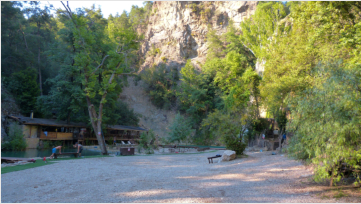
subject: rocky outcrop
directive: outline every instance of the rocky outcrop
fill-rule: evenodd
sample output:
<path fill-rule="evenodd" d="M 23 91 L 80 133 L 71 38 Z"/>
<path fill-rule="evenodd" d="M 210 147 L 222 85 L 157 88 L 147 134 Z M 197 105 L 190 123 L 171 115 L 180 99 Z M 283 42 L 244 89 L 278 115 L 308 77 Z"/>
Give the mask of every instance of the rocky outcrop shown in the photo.
<path fill-rule="evenodd" d="M 243 20 L 250 17 L 254 13 L 257 3 L 253 1 L 208 2 L 189 2 L 162 1 L 153 3 L 153 12 L 149 20 L 149 24 L 145 36 L 145 42 L 141 48 L 141 52 L 145 58 L 145 62 L 140 69 L 146 69 L 154 64 L 158 64 L 164 62 L 169 66 L 175 66 L 179 69 L 189 58 L 196 65 L 205 61 L 208 48 L 206 41 L 206 35 L 208 31 L 208 26 L 217 31 L 217 34 L 225 33 L 230 20 L 234 20 L 234 24 L 237 28 Z M 160 52 L 156 53 L 151 51 L 158 48 Z"/>
<path fill-rule="evenodd" d="M 187 59 L 191 59 L 194 65 L 199 68 L 199 64 L 205 63 L 208 48 L 206 38 L 209 26 L 217 31 L 217 34 L 225 33 L 230 20 L 233 20 L 236 27 L 239 27 L 240 22 L 249 17 L 253 14 L 256 8 L 257 2 L 251 1 L 211 2 L 193 2 L 157 1 L 153 3 L 152 13 L 149 19 L 149 23 L 144 34 L 144 42 L 141 46 L 140 53 L 144 60 L 140 67 L 140 71 L 147 69 L 154 65 L 165 63 L 167 68 L 177 68 L 179 71 L 185 64 Z M 148 129 L 153 129 L 158 137 L 166 137 L 169 131 L 168 128 L 171 125 L 176 114 L 176 110 L 161 110 L 155 107 L 150 101 L 148 96 L 144 91 L 141 85 L 141 80 L 138 86 L 134 85 L 132 78 L 129 78 L 130 86 L 124 88 L 120 99 L 125 101 L 133 108 L 135 112 L 142 115 L 140 121 L 141 126 Z"/>
<path fill-rule="evenodd" d="M 16 103 L 16 102 L 13 96 L 12 95 L 5 87 L 1 86 L 1 97 L 2 95 L 1 102 L 1 139 L 2 139 L 7 136 L 5 129 L 5 116 L 8 115 L 20 115 L 20 110 Z"/>

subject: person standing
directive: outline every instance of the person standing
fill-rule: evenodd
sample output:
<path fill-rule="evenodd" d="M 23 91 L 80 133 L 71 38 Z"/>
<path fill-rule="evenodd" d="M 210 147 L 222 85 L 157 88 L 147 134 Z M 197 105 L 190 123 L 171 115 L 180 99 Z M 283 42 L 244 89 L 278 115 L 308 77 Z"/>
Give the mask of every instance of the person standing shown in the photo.
<path fill-rule="evenodd" d="M 286 137 L 286 133 L 284 133 L 281 140 L 281 145 L 283 146 L 284 141 L 285 143 Z"/>
<path fill-rule="evenodd" d="M 55 153 L 56 153 L 56 150 L 59 150 L 59 154 L 61 154 L 61 150 L 62 146 L 56 146 L 58 147 L 53 147 L 52 152 L 52 156 L 51 154 L 50 158 L 53 158 Z"/>
<path fill-rule="evenodd" d="M 79 142 L 75 143 L 75 145 L 73 147 L 78 149 L 77 153 L 79 153 L 79 158 L 81 155 L 82 150 L 83 152 L 83 146 L 80 144 L 77 143 Z"/>

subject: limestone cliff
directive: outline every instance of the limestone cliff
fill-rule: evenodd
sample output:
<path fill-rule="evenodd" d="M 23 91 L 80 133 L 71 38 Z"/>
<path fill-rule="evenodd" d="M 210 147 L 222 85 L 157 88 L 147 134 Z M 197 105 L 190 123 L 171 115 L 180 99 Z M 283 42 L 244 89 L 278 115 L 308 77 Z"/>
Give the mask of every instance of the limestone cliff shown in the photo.
<path fill-rule="evenodd" d="M 144 34 L 146 41 L 142 44 L 140 52 L 144 60 L 140 68 L 142 70 L 149 68 L 154 64 L 165 63 L 167 67 L 176 67 L 179 71 L 185 63 L 187 59 L 191 59 L 195 66 L 205 62 L 208 49 L 206 39 L 206 35 L 210 26 L 217 31 L 217 34 L 225 33 L 230 20 L 233 20 L 235 26 L 239 27 L 241 21 L 251 16 L 255 11 L 257 2 L 253 1 L 207 2 L 190 2 L 160 1 L 153 4 L 152 13 L 149 19 L 149 23 Z M 131 78 L 129 78 L 130 86 L 125 88 L 122 94 L 121 98 L 129 104 L 136 112 L 142 115 L 140 125 L 148 129 L 152 129 L 161 137 L 167 136 L 167 129 L 172 122 L 175 116 L 175 111 L 170 111 L 160 110 L 151 104 L 149 98 L 140 85 L 136 86 Z"/>

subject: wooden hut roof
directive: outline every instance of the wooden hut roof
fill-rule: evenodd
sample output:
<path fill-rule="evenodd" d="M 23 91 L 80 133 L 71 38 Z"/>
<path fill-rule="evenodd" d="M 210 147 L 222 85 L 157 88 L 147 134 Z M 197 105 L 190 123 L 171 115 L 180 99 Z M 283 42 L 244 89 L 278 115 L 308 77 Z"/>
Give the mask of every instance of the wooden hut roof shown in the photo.
<path fill-rule="evenodd" d="M 26 125 L 38 125 L 47 126 L 66 127 L 77 127 L 86 128 L 87 124 L 86 123 L 76 122 L 71 122 L 67 123 L 66 121 L 61 121 L 54 119 L 35 118 L 31 119 L 30 117 L 16 116 L 7 116 L 7 117 L 18 121 Z M 120 125 L 112 125 L 107 127 L 107 129 L 118 130 L 128 130 L 141 131 L 145 131 L 147 130 L 139 127 L 126 126 Z"/>
<path fill-rule="evenodd" d="M 35 118 L 26 117 L 20 116 L 9 116 L 7 117 L 18 121 L 26 125 L 40 125 L 47 126 L 66 127 L 83 127 L 83 128 L 87 127 L 87 124 L 79 122 L 71 122 L 67 123 L 66 121 L 61 121 L 54 119 Z"/>

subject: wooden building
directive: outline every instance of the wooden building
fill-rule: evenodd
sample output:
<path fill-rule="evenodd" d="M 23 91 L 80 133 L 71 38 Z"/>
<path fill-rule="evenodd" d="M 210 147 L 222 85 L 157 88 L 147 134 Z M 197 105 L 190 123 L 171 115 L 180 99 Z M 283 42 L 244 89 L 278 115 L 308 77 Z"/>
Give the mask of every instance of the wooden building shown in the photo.
<path fill-rule="evenodd" d="M 17 116 L 6 116 L 5 123 L 8 125 L 13 122 L 18 122 L 22 127 L 23 133 L 28 145 L 28 148 L 36 148 L 40 141 L 53 140 L 59 140 L 65 142 L 72 143 L 79 142 L 85 145 L 88 144 L 97 144 L 97 139 L 94 133 L 89 126 L 85 123 L 80 123 L 61 121 L 54 119 L 33 118 L 29 117 Z M 114 125 L 106 128 L 106 130 L 103 130 L 103 136 L 106 142 L 109 141 L 113 141 L 115 136 L 117 141 L 123 141 L 128 142 L 135 143 L 139 140 L 141 132 L 147 131 L 148 130 L 139 127 L 135 127 L 118 125 Z"/>

